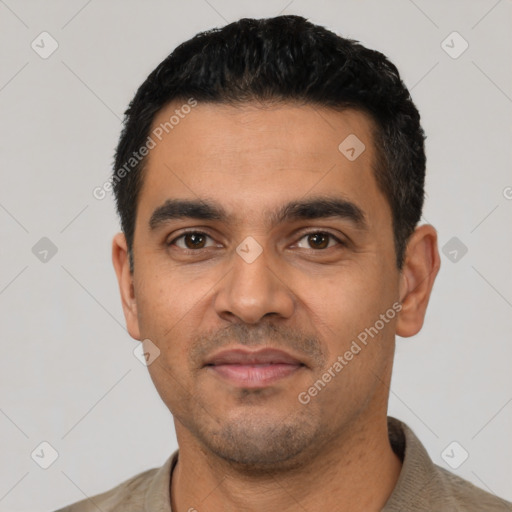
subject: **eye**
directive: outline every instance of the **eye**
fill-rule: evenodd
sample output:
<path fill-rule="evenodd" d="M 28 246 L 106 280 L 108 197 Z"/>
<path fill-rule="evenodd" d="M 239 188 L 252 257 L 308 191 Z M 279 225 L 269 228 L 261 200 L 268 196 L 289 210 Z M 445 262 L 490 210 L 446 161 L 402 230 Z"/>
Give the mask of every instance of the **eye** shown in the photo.
<path fill-rule="evenodd" d="M 208 246 L 206 244 L 208 239 L 213 240 L 210 236 L 205 233 L 197 231 L 189 231 L 191 232 L 186 232 L 170 241 L 168 244 L 169 246 L 174 245 L 182 249 L 187 250 L 194 250 L 201 249 L 209 247 L 216 245 L 215 244 Z"/>
<path fill-rule="evenodd" d="M 329 245 L 329 242 L 334 240 L 336 242 L 340 245 L 344 246 L 345 244 L 341 240 L 330 233 L 326 232 L 319 231 L 315 232 L 311 232 L 306 234 L 301 238 L 297 244 L 301 248 L 300 241 L 306 239 L 306 243 L 310 246 L 302 248 L 312 248 L 316 250 L 320 250 L 329 248 L 336 244 Z"/>

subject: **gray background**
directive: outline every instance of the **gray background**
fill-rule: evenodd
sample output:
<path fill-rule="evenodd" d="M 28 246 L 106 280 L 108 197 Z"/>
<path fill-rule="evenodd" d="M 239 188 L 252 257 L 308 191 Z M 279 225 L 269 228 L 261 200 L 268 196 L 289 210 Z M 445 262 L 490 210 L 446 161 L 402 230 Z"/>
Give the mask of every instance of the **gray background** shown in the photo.
<path fill-rule="evenodd" d="M 512 374 L 512 271 L 512 175 L 511 170 L 512 54 L 512 5 L 510 0 L 276 1 L 192 0 L 188 2 L 105 0 L 30 1 L 0 0 L 0 124 L 1 171 L 0 208 L 0 299 L 2 347 L 0 362 L 0 511 L 48 511 L 108 489 L 143 470 L 161 465 L 176 446 L 172 417 L 156 393 L 145 366 L 132 354 L 138 343 L 127 335 L 110 258 L 111 237 L 119 229 L 111 195 L 97 201 L 91 191 L 108 179 L 125 107 L 144 78 L 177 44 L 203 30 L 245 17 L 269 17 L 280 13 L 299 14 L 388 55 L 397 64 L 422 115 L 428 151 L 427 199 L 423 220 L 437 227 L 441 250 L 448 242 L 423 329 L 415 338 L 398 339 L 389 413 L 409 423 L 438 465 L 449 468 L 441 453 L 455 440 L 470 456 L 454 472 L 490 491 L 512 500 Z M 60 46 L 45 60 L 31 48 L 32 40 L 48 51 L 51 42 L 38 34 L 47 30 Z M 45 236 L 58 248 L 56 254 L 43 252 L 48 241 L 36 243 Z M 55 449 L 59 457 L 46 469 L 52 453 L 43 440 Z M 457 31 L 470 46 L 456 58 L 464 44 L 452 32 Z M 458 446 L 450 455 L 454 461 L 463 453 Z"/>

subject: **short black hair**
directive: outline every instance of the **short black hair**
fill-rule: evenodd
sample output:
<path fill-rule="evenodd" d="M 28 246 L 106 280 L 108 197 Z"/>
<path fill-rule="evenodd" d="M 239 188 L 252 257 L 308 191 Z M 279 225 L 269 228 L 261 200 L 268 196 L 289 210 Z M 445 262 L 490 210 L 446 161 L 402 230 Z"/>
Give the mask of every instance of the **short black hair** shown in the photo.
<path fill-rule="evenodd" d="M 352 108 L 369 114 L 374 126 L 373 135 L 377 158 L 373 171 L 379 188 L 389 203 L 392 216 L 397 269 L 402 269 L 407 242 L 421 217 L 423 205 L 426 158 L 424 148 L 425 135 L 420 124 L 420 115 L 395 65 L 380 52 L 366 48 L 356 40 L 344 38 L 299 16 L 283 15 L 271 18 L 259 19 L 244 18 L 223 27 L 202 32 L 180 45 L 152 71 L 138 90 L 125 113 L 124 125 L 116 151 L 112 182 L 122 229 L 126 237 L 130 258 L 130 264 L 133 272 L 133 244 L 138 197 L 141 189 L 145 160 L 138 152 L 147 142 L 155 115 L 171 101 L 179 100 L 238 105 L 250 102 L 295 102 L 340 110 Z"/>

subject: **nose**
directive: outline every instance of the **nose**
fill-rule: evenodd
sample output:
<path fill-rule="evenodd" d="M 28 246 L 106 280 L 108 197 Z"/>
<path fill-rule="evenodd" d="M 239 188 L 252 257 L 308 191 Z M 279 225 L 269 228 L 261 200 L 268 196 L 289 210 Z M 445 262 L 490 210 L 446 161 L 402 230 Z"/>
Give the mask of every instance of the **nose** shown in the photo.
<path fill-rule="evenodd" d="M 236 318 L 247 324 L 256 324 L 266 315 L 273 315 L 284 318 L 289 318 L 293 313 L 295 305 L 292 292 L 275 262 L 275 258 L 271 257 L 268 250 L 264 250 L 254 259 L 255 254 L 246 254 L 239 252 L 233 252 L 232 269 L 221 282 L 221 286 L 215 298 L 214 306 L 218 315 L 225 319 L 232 321 Z"/>

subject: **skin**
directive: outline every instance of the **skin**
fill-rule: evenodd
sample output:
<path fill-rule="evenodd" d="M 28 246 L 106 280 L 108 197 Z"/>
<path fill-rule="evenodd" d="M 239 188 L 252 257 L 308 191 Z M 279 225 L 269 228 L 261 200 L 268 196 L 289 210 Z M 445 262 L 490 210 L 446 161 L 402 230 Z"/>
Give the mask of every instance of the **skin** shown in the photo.
<path fill-rule="evenodd" d="M 431 225 L 418 226 L 409 241 L 403 271 L 396 269 L 390 206 L 372 175 L 376 160 L 372 137 L 372 120 L 354 109 L 341 112 L 295 104 L 230 106 L 199 103 L 149 154 L 138 206 L 133 249 L 134 273 L 130 274 L 125 237 L 121 232 L 113 239 L 113 262 L 117 274 L 128 331 L 137 340 L 151 339 L 161 354 L 147 367 L 159 394 L 173 415 L 180 457 L 172 476 L 171 499 L 173 511 L 317 511 L 331 510 L 378 511 L 383 507 L 397 482 L 402 463 L 390 448 L 386 418 L 396 334 L 409 338 L 421 329 L 433 284 L 440 265 L 436 231 Z M 203 368 L 204 359 L 220 349 L 242 344 L 252 349 L 268 346 L 286 350 L 307 366 L 259 391 L 236 387 Z M 369 230 L 360 230 L 350 220 L 334 217 L 286 222 L 268 226 L 266 214 L 288 202 L 317 196 L 349 199 L 364 211 Z M 215 200 L 233 216 L 228 221 L 187 219 L 168 220 L 152 231 L 148 224 L 154 210 L 171 198 Z M 362 332 L 398 301 L 403 309 L 306 405 L 296 398 L 311 387 Z M 355 161 L 349 161 L 337 148 L 349 134 L 355 134 L 367 148 Z M 249 264 L 234 250 L 249 235 L 259 243 L 263 252 Z M 208 234 L 200 250 L 188 239 L 175 240 L 187 227 Z M 154 126 L 166 121 L 181 104 L 172 102 L 157 115 Z M 329 233 L 348 244 L 342 245 L 332 238 L 325 249 L 309 233 Z"/>

